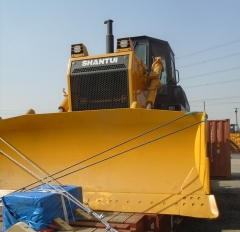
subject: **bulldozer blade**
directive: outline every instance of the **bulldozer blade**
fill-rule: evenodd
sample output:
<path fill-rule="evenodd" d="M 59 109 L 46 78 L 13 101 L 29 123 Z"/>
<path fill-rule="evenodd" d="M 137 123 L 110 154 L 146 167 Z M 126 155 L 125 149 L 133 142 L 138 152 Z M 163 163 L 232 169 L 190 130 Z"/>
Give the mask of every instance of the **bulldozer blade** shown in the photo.
<path fill-rule="evenodd" d="M 218 218 L 218 210 L 214 196 L 210 194 L 209 181 L 209 164 L 206 154 L 205 113 L 194 113 L 186 114 L 182 112 L 138 109 L 115 109 L 111 110 L 99 110 L 76 112 L 44 114 L 33 114 L 0 120 L 0 151 L 9 155 L 30 169 L 34 168 L 19 156 L 7 143 L 8 143 L 49 174 L 63 170 L 53 177 L 58 179 L 61 184 L 68 184 L 83 186 L 83 201 L 88 204 L 94 210 L 166 214 L 179 215 L 203 218 Z M 35 181 L 34 177 L 30 175 L 2 154 L 0 158 L 0 190 L 16 190 Z M 138 135 L 160 126 L 160 128 L 140 136 Z M 65 168 L 79 162 L 81 163 L 70 168 Z"/>

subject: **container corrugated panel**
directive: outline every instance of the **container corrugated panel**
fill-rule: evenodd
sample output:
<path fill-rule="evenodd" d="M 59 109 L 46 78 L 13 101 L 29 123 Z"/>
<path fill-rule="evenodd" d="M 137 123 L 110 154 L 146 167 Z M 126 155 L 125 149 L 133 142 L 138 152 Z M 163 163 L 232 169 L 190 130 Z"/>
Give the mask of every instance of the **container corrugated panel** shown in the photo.
<path fill-rule="evenodd" d="M 228 119 L 224 120 L 208 120 L 207 123 L 207 153 L 209 158 L 210 166 L 210 177 L 213 179 L 230 179 L 231 177 L 231 170 L 230 147 L 230 121 L 231 120 Z"/>

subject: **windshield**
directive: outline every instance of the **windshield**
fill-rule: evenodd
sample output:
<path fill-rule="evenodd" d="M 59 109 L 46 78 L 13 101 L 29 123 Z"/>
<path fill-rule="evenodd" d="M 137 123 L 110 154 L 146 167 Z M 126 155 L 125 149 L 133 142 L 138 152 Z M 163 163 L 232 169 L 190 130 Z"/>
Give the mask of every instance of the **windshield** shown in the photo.
<path fill-rule="evenodd" d="M 147 57 L 146 59 L 147 54 L 146 56 L 147 53 L 146 50 L 147 50 L 146 48 L 146 44 L 136 44 L 135 48 L 135 52 L 139 58 L 141 58 L 143 62 L 147 65 L 146 62 Z"/>

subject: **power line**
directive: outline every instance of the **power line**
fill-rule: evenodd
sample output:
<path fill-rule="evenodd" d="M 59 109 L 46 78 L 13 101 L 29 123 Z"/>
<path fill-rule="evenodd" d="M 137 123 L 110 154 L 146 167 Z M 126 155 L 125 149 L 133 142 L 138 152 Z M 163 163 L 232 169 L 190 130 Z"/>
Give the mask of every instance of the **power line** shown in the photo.
<path fill-rule="evenodd" d="M 195 33 L 187 37 L 177 40 L 177 42 L 185 40 L 183 41 L 187 40 L 186 39 L 194 37 L 199 35 L 203 33 L 204 33 L 204 36 L 207 31 L 211 31 L 211 32 L 216 29 L 220 27 L 224 27 L 226 25 L 235 21 L 236 21 L 240 20 L 240 18 L 239 18 L 223 23 L 220 24 L 220 25 L 212 27 L 209 28 L 197 33 Z"/>
<path fill-rule="evenodd" d="M 205 105 L 207 106 L 220 105 L 224 105 L 228 104 L 226 105 L 235 104 L 240 104 L 240 101 L 236 102 L 225 102 L 211 103 L 207 103 L 205 100 Z M 202 102 L 201 104 L 199 103 L 195 104 L 190 104 L 192 105 L 199 106 L 197 105 L 202 105 Z"/>
<path fill-rule="evenodd" d="M 215 82 L 207 84 L 205 84 L 190 86 L 184 87 L 184 89 L 189 88 L 193 88 L 206 86 L 219 84 L 228 83 L 239 81 L 240 81 L 240 79 L 235 79 L 233 80 L 223 81 L 219 82 Z"/>
<path fill-rule="evenodd" d="M 203 99 L 206 101 L 208 101 L 220 100 L 227 99 L 236 98 L 240 97 L 240 95 L 235 95 L 237 96 L 233 96 L 225 97 L 217 98 Z M 200 102 L 204 101 L 202 99 L 200 100 L 188 101 L 191 102 Z"/>
<path fill-rule="evenodd" d="M 237 39 L 237 40 L 223 44 L 213 47 L 205 49 L 206 50 L 203 50 L 192 53 L 182 56 L 176 58 L 176 59 L 180 59 L 194 55 L 198 54 L 212 50 L 222 47 L 236 43 L 240 42 L 240 39 Z"/>
<path fill-rule="evenodd" d="M 180 79 L 183 80 L 191 79 L 199 77 L 204 76 L 215 74 L 223 72 L 232 71 L 233 70 L 240 69 L 240 66 L 236 66 L 238 67 L 235 67 L 227 69 L 217 71 L 203 74 L 201 74 L 194 76 L 183 78 Z"/>
<path fill-rule="evenodd" d="M 238 53 L 237 53 L 221 57 L 220 57 L 213 59 L 208 60 L 200 62 L 194 63 L 191 64 L 178 67 L 179 68 L 183 68 L 197 65 L 201 64 L 205 63 L 204 64 L 209 62 L 219 60 L 230 57 L 239 55 L 240 53 L 240 52 Z"/>

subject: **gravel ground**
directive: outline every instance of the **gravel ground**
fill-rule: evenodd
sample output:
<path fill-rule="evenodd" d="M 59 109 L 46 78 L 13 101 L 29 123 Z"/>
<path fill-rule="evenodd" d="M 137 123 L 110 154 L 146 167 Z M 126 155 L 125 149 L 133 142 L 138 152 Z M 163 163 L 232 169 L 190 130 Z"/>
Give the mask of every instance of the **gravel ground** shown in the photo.
<path fill-rule="evenodd" d="M 211 192 L 215 195 L 220 214 L 219 218 L 214 220 L 199 219 L 193 218 L 184 218 L 182 222 L 177 231 L 178 232 L 186 232 L 190 231 L 199 232 L 219 232 L 224 231 L 233 230 L 237 232 L 240 232 L 240 154 L 231 154 L 231 170 L 232 176 L 230 180 L 211 180 Z"/>

